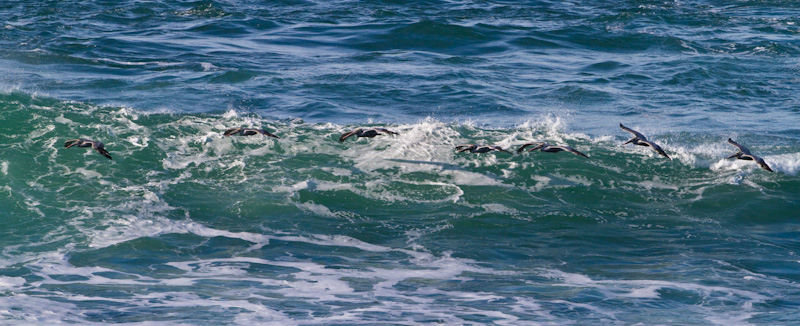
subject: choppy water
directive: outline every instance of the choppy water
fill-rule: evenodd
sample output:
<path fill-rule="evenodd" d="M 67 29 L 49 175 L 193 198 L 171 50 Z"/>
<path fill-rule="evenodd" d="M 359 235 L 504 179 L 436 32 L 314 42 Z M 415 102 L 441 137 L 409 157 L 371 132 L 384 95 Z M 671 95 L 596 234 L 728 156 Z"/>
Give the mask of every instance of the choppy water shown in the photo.
<path fill-rule="evenodd" d="M 800 319 L 800 200 L 799 5 L 791 1 L 594 1 L 590 2 L 330 1 L 137 1 L 90 2 L 72 1 L 11 2 L 0 4 L 0 246 L 0 317 L 3 324 L 266 325 L 442 324 L 467 325 L 661 324 L 670 325 L 795 325 Z M 533 139 L 569 145 L 592 156 L 589 160 L 565 153 L 456 154 L 454 145 L 471 142 L 514 148 Z M 663 146 L 674 160 L 661 159 L 649 150 L 621 144 L 631 136 L 617 127 L 621 121 Z M 339 134 L 361 125 L 388 127 L 401 135 L 338 143 Z M 776 173 L 766 172 L 751 162 L 723 159 L 734 152 L 730 136 L 764 158 Z M 78 137 L 104 141 L 113 161 L 82 148 L 63 149 L 63 141 Z M 232 126 L 264 127 L 282 138 L 220 136 Z"/>

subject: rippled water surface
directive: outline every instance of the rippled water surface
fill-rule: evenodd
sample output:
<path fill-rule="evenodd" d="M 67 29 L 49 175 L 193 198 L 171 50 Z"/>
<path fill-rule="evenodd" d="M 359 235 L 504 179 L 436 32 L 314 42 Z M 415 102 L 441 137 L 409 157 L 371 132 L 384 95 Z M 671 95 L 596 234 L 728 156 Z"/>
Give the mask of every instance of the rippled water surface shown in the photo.
<path fill-rule="evenodd" d="M 3 324 L 260 325 L 585 325 L 793 325 L 800 321 L 800 222 L 800 102 L 800 3 L 788 1 L 125 1 L 0 2 L 0 318 Z M 532 140 L 572 146 L 591 157 L 514 150 Z M 643 147 L 622 144 L 632 136 L 618 127 L 622 122 L 663 147 L 671 161 Z M 400 135 L 338 141 L 339 135 L 360 126 L 389 128 Z M 764 159 L 775 173 L 767 172 L 751 161 L 724 159 L 737 151 L 726 139 L 733 138 Z M 104 141 L 110 161 L 88 148 L 64 148 L 63 141 L 79 137 Z M 454 146 L 466 143 L 500 145 L 514 153 L 456 154 Z M 223 137 L 224 129 L 240 126 L 263 128 L 282 137 Z"/>

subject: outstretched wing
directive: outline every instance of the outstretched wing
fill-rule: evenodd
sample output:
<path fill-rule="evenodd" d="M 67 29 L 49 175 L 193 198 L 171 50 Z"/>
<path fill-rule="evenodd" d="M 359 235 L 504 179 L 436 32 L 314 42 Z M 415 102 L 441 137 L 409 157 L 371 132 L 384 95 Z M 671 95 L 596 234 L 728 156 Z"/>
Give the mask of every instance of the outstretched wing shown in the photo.
<path fill-rule="evenodd" d="M 476 145 L 472 144 L 464 144 L 460 145 L 457 145 L 455 148 L 459 153 L 462 152 L 475 148 Z"/>
<path fill-rule="evenodd" d="M 94 149 L 99 153 L 105 157 L 109 159 L 112 159 L 108 152 L 108 151 L 105 150 L 104 145 L 102 142 L 96 141 L 91 141 L 92 147 Z"/>
<path fill-rule="evenodd" d="M 521 153 L 526 147 L 536 145 L 538 145 L 529 151 L 533 151 L 534 150 L 542 147 L 543 145 L 543 143 L 531 142 L 533 143 L 528 143 L 524 144 L 519 148 L 517 149 L 517 153 Z"/>
<path fill-rule="evenodd" d="M 628 132 L 632 134 L 637 138 L 638 138 L 643 141 L 645 141 L 647 140 L 645 136 L 638 132 L 625 126 L 620 123 L 619 125 L 623 130 Z"/>
<path fill-rule="evenodd" d="M 590 158 L 585 154 L 583 153 L 578 151 L 573 148 L 566 146 L 558 146 L 558 147 L 563 149 L 564 150 L 572 153 L 576 155 L 583 156 L 581 157 Z"/>
<path fill-rule="evenodd" d="M 356 130 L 355 130 L 342 134 L 339 139 L 340 142 L 343 142 L 348 138 L 356 134 L 358 130 L 357 128 Z"/>
<path fill-rule="evenodd" d="M 766 163 L 761 157 L 754 156 L 755 159 L 759 166 L 766 170 L 770 172 L 774 172 Z"/>
<path fill-rule="evenodd" d="M 513 156 L 513 153 L 500 147 L 501 146 L 492 146 L 491 148 L 494 150 L 509 153 L 507 154 L 512 154 Z"/>
<path fill-rule="evenodd" d="M 275 138 L 279 139 L 280 137 L 271 133 L 270 133 L 263 129 L 257 129 L 257 131 L 263 135 L 264 135 Z"/>
<path fill-rule="evenodd" d="M 750 154 L 750 151 L 745 147 L 736 142 L 730 138 L 728 139 L 728 143 L 737 147 L 740 152 L 746 154 Z"/>
<path fill-rule="evenodd" d="M 229 136 L 233 134 L 239 133 L 242 129 L 241 127 L 237 128 L 231 128 L 224 131 L 224 136 Z"/>
<path fill-rule="evenodd" d="M 113 159 L 112 158 L 109 154 L 109 152 L 104 149 L 102 145 L 101 143 L 99 147 L 94 147 L 95 151 L 96 149 L 100 154 L 109 159 Z"/>
<path fill-rule="evenodd" d="M 375 128 L 375 130 L 385 133 L 389 134 L 398 135 L 399 135 L 398 133 L 382 128 Z"/>
<path fill-rule="evenodd" d="M 671 159 L 663 150 L 660 146 L 652 142 L 646 141 L 645 141 L 649 146 L 652 149 L 657 153 L 671 160 Z"/>
<path fill-rule="evenodd" d="M 69 148 L 75 145 L 76 145 L 81 142 L 81 139 L 74 139 L 70 140 L 67 140 L 64 145 L 66 147 L 64 148 Z"/>

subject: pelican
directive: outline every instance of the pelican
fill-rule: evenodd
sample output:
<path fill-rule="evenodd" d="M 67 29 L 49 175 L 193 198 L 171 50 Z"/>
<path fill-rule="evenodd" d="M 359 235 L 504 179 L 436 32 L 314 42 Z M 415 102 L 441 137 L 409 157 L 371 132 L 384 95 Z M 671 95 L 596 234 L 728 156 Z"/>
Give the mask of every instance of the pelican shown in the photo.
<path fill-rule="evenodd" d="M 279 137 L 264 130 L 265 129 L 247 128 L 238 127 L 236 128 L 232 128 L 225 130 L 224 135 L 225 136 L 237 135 L 242 136 L 249 136 L 259 134 L 265 135 L 269 137 L 278 138 L 279 140 Z"/>
<path fill-rule="evenodd" d="M 517 153 L 521 153 L 526 147 L 531 146 L 535 146 L 527 151 L 529 152 L 534 151 L 538 149 L 543 152 L 558 153 L 556 152 L 567 151 L 586 158 L 590 158 L 588 156 L 570 147 L 566 146 L 560 146 L 550 145 L 546 143 L 540 142 L 534 142 L 532 143 L 527 143 L 523 145 L 518 149 L 517 148 Z"/>
<path fill-rule="evenodd" d="M 632 129 L 626 127 L 620 123 L 620 127 L 625 131 L 632 133 L 635 136 L 623 144 L 633 143 L 635 145 L 644 146 L 648 146 L 658 154 L 671 159 L 658 145 L 650 141 L 648 141 L 646 137 L 640 133 Z"/>
<path fill-rule="evenodd" d="M 69 148 L 74 146 L 81 147 L 91 147 L 105 157 L 109 159 L 113 159 L 104 148 L 104 144 L 102 142 L 85 139 L 73 139 L 65 142 L 65 148 Z"/>
<path fill-rule="evenodd" d="M 738 152 L 725 158 L 727 159 L 736 158 L 742 160 L 750 160 L 754 161 L 762 168 L 770 172 L 774 172 L 766 163 L 761 157 L 751 154 L 749 150 L 745 147 L 741 145 L 729 138 L 727 142 L 738 148 Z"/>
<path fill-rule="evenodd" d="M 480 146 L 475 144 L 466 144 L 462 145 L 455 146 L 457 153 L 468 151 L 471 153 L 485 153 L 493 151 L 500 151 L 512 154 L 514 154 L 508 151 L 503 149 L 499 146 L 488 146 L 484 145 Z"/>
<path fill-rule="evenodd" d="M 348 138 L 352 136 L 372 138 L 383 133 L 387 134 L 398 135 L 398 133 L 382 128 L 374 128 L 368 129 L 358 128 L 356 129 L 345 133 L 340 136 L 339 141 L 344 142 Z"/>

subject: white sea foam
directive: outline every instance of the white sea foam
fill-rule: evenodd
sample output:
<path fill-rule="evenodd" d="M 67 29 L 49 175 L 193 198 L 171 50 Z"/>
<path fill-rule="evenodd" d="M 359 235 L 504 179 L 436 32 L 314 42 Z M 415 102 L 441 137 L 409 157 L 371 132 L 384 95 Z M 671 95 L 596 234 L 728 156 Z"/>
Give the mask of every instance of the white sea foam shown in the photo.
<path fill-rule="evenodd" d="M 537 118 L 525 121 L 517 125 L 511 135 L 511 140 L 522 142 L 545 142 L 558 145 L 568 145 L 573 142 L 581 142 L 591 140 L 590 136 L 579 132 L 569 131 L 568 117 L 564 115 L 545 114 Z"/>
<path fill-rule="evenodd" d="M 70 303 L 60 302 L 22 293 L 13 295 L 0 297 L 0 313 L 0 317 L 11 324 L 30 325 L 54 325 L 68 322 L 84 324 L 97 324 L 86 321 L 81 309 L 74 304 Z"/>
<path fill-rule="evenodd" d="M 372 151 L 354 150 L 343 152 L 344 155 L 349 156 L 357 162 L 356 167 L 362 170 L 372 171 L 400 165 L 406 172 L 437 170 L 441 167 L 433 164 L 414 164 L 410 162 L 447 162 L 452 155 L 452 149 L 455 145 L 456 132 L 442 123 L 431 119 L 428 119 L 417 124 L 399 126 L 396 131 L 401 134 L 393 138 L 390 146 L 375 147 L 377 144 L 370 144 Z M 385 144 L 386 141 L 376 137 L 375 143 L 381 142 Z"/>
<path fill-rule="evenodd" d="M 196 223 L 176 223 L 169 231 L 186 232 L 209 237 L 222 236 L 267 243 L 269 238 L 318 245 L 355 248 L 372 252 L 395 252 L 407 254 L 412 265 L 408 268 L 401 265 L 355 269 L 332 269 L 324 264 L 308 261 L 291 260 L 289 256 L 277 260 L 253 257 L 234 257 L 171 262 L 166 264 L 184 272 L 173 277 L 157 279 L 140 274 L 124 279 L 102 277 L 99 273 L 116 272 L 102 267 L 77 267 L 70 265 L 64 251 L 43 256 L 31 265 L 44 279 L 36 284 L 68 284 L 130 286 L 152 287 L 154 283 L 171 287 L 185 287 L 209 280 L 217 282 L 250 282 L 264 286 L 251 289 L 222 290 L 209 297 L 202 297 L 189 291 L 171 292 L 133 292 L 128 295 L 111 298 L 67 294 L 60 297 L 70 303 L 53 302 L 52 312 L 62 318 L 84 319 L 79 315 L 70 317 L 69 310 L 75 311 L 75 303 L 92 301 L 115 302 L 128 306 L 140 306 L 170 308 L 182 307 L 227 308 L 242 308 L 241 312 L 236 314 L 236 320 L 247 321 L 256 320 L 266 324 L 276 323 L 291 324 L 295 322 L 281 312 L 261 303 L 236 298 L 246 298 L 273 301 L 276 296 L 282 300 L 302 300 L 307 305 L 324 305 L 328 302 L 349 302 L 362 305 L 369 304 L 370 308 L 348 309 L 330 316 L 319 316 L 305 323 L 359 322 L 367 311 L 387 313 L 400 308 L 407 313 L 434 316 L 447 320 L 462 320 L 449 313 L 446 306 L 431 307 L 434 301 L 425 297 L 444 296 L 458 301 L 475 302 L 499 300 L 504 297 L 489 293 L 443 290 L 427 287 L 408 293 L 395 287 L 398 283 L 408 280 L 428 279 L 432 280 L 465 281 L 470 279 L 460 276 L 463 272 L 492 273 L 491 269 L 476 267 L 474 261 L 454 258 L 446 254 L 438 256 L 423 252 L 373 245 L 350 237 L 317 235 L 311 236 L 281 235 L 261 236 L 245 233 L 236 233 L 211 229 Z M 251 274 L 250 269 L 254 265 L 284 267 L 294 269 L 286 277 L 266 278 Z M 499 324 L 512 324 L 520 318 L 513 315 L 494 311 L 469 308 L 461 312 L 473 315 L 491 316 L 499 319 Z M 369 292 L 356 291 L 351 284 L 355 280 L 366 280 L 372 284 L 373 290 Z M 15 303 L 7 307 L 21 307 L 32 301 L 46 302 L 45 299 L 17 296 Z M 67 281 L 55 280 L 48 275 L 76 275 L 84 278 Z M 5 281 L 13 287 L 22 286 L 24 279 L 15 278 Z M 29 320 L 46 321 L 42 316 L 32 314 Z M 374 297 L 385 298 L 376 303 Z M 5 316 L 11 316 L 6 311 L 0 311 Z M 270 292 L 268 297 L 261 296 Z"/>
<path fill-rule="evenodd" d="M 339 216 L 325 206 L 320 204 L 317 204 L 313 202 L 304 202 L 302 203 L 295 203 L 295 206 L 305 211 L 309 212 L 318 216 L 330 217 L 334 218 Z"/>
<path fill-rule="evenodd" d="M 485 210 L 486 213 L 493 213 L 509 215 L 519 215 L 521 212 L 516 209 L 507 206 L 502 204 L 494 204 L 488 203 L 490 204 L 484 204 L 480 206 Z"/>
<path fill-rule="evenodd" d="M 713 308 L 700 306 L 694 307 L 707 315 L 706 319 L 717 325 L 728 325 L 732 322 L 738 325 L 750 325 L 744 321 L 753 315 L 753 304 L 766 302 L 771 297 L 757 292 L 720 286 L 710 286 L 691 283 L 656 280 L 594 280 L 584 275 L 556 270 L 547 270 L 542 273 L 543 276 L 563 281 L 564 286 L 583 288 L 588 287 L 594 288 L 601 292 L 607 300 L 622 299 L 661 299 L 661 290 L 670 289 L 689 292 L 700 296 L 706 301 L 721 301 L 727 304 L 737 305 L 740 309 L 735 312 L 727 310 L 723 313 L 716 313 Z"/>
<path fill-rule="evenodd" d="M 411 229 L 405 232 L 405 234 L 408 238 L 405 243 L 413 243 L 420 238 L 424 236 L 439 232 L 445 230 L 453 228 L 453 224 L 447 223 L 445 224 L 441 224 L 434 227 L 420 229 L 420 228 Z"/>
<path fill-rule="evenodd" d="M 60 123 L 70 125 L 75 125 L 75 122 L 69 119 L 65 118 L 63 114 L 59 115 L 61 116 L 55 118 L 54 121 Z"/>
<path fill-rule="evenodd" d="M 21 294 L 33 288 L 45 294 L 39 297 L 11 294 L 12 299 L 0 299 L 1 318 L 47 323 L 59 320 L 92 325 L 85 304 L 118 304 L 104 309 L 138 313 L 147 309 L 181 309 L 221 311 L 233 316 L 233 323 L 285 324 L 354 324 L 380 321 L 401 324 L 482 324 L 477 318 L 501 325 L 529 324 L 558 325 L 573 322 L 575 316 L 621 324 L 626 310 L 609 307 L 618 302 L 644 306 L 664 299 L 665 291 L 685 292 L 709 301 L 686 308 L 716 324 L 744 324 L 756 312 L 752 305 L 766 301 L 768 294 L 729 287 L 657 280 L 597 280 L 577 273 L 543 272 L 554 288 L 591 289 L 596 300 L 567 298 L 568 294 L 523 297 L 489 289 L 468 289 L 487 275 L 503 275 L 503 282 L 520 282 L 530 275 L 501 269 L 491 263 L 457 257 L 463 253 L 438 252 L 426 249 L 427 237 L 454 228 L 455 216 L 400 232 L 403 242 L 371 242 L 344 235 L 352 225 L 343 219 L 354 215 L 335 203 L 306 199 L 306 194 L 345 192 L 387 203 L 453 203 L 460 208 L 476 208 L 477 214 L 524 215 L 513 203 L 468 202 L 463 197 L 469 186 L 513 188 L 519 170 L 536 168 L 538 163 L 514 161 L 501 155 L 454 154 L 453 145 L 469 141 L 514 145 L 532 138 L 569 144 L 610 141 L 563 131 L 567 128 L 559 119 L 508 130 L 483 130 L 429 119 L 416 124 L 396 126 L 401 135 L 337 143 L 336 134 L 350 128 L 333 124 L 290 126 L 273 123 L 286 132 L 279 141 L 256 137 L 222 137 L 219 132 L 233 125 L 264 125 L 265 120 L 229 111 L 222 116 L 200 117 L 190 116 L 155 127 L 140 125 L 135 112 L 118 111 L 112 123 L 122 152 L 138 151 L 149 145 L 162 151 L 164 165 L 146 172 L 143 183 L 112 182 L 100 196 L 126 199 L 113 206 L 70 198 L 64 213 L 65 225 L 48 236 L 50 244 L 73 238 L 71 245 L 51 252 L 19 254 L 15 248 L 4 248 L 3 266 L 24 265 L 35 275 L 30 283 L 21 278 L 0 278 L 0 287 Z M 245 232 L 218 229 L 193 220 L 191 210 L 170 199 L 168 189 L 188 181 L 214 186 L 218 179 L 202 179 L 207 172 L 217 172 L 225 178 L 286 197 L 288 204 L 311 214 L 338 219 L 342 234 L 305 234 L 292 228 Z M 251 243 L 240 248 L 229 246 L 231 254 L 219 253 L 191 255 L 150 267 L 172 267 L 162 275 L 129 271 L 115 261 L 80 267 L 70 264 L 70 254 L 84 250 L 103 250 L 140 238 L 155 238 L 167 234 L 191 234 L 206 239 L 221 238 L 238 239 Z M 39 140 L 52 155 L 52 175 L 66 171 L 75 184 L 98 183 L 119 172 L 112 166 L 97 170 L 90 159 L 82 166 L 56 165 L 57 140 Z M 705 188 L 714 179 L 682 182 L 655 176 L 646 180 L 610 181 L 608 186 L 683 193 Z M 604 181 L 555 171 L 544 175 L 532 175 L 532 189 L 605 186 Z M 269 163 L 310 153 L 330 156 L 330 165 L 269 170 Z M 679 164 L 702 167 L 708 159 L 703 148 L 678 149 Z M 779 170 L 796 172 L 797 155 L 787 154 L 764 157 Z M 291 250 L 271 252 L 270 242 L 288 243 L 287 247 L 316 247 L 323 255 L 309 258 Z M 129 288 L 113 296 L 86 294 L 95 286 Z M 25 197 L 26 206 L 45 216 L 40 198 Z M 33 179 L 28 185 L 44 189 L 48 180 Z M 76 296 L 67 289 L 81 287 L 90 289 Z M 764 278 L 747 273 L 748 283 Z M 0 162 L 0 172 L 7 175 L 7 162 Z M 611 148 L 612 154 L 638 150 Z M 36 310 L 36 305 L 49 305 L 47 311 Z M 730 169 L 718 174 L 726 176 L 738 170 Z M 83 155 L 98 155 L 91 150 Z M 750 164 L 744 170 L 757 169 Z M 43 299 L 47 295 L 60 300 Z"/>
<path fill-rule="evenodd" d="M 763 157 L 765 161 L 773 170 L 773 171 L 780 172 L 794 176 L 796 176 L 800 170 L 800 153 L 788 153 L 790 154 L 772 155 L 768 155 Z"/>
<path fill-rule="evenodd" d="M 800 171 L 800 153 L 790 153 L 792 154 L 772 155 L 762 157 L 774 172 L 787 174 L 790 175 L 797 175 L 798 171 Z M 729 159 L 731 160 L 721 159 L 711 165 L 710 168 L 713 171 L 739 171 L 747 175 L 761 172 L 761 167 L 753 161 Z"/>
<path fill-rule="evenodd" d="M 203 71 L 210 71 L 214 70 L 219 69 L 218 67 L 211 63 L 205 62 L 200 62 L 200 64 L 203 69 Z"/>
<path fill-rule="evenodd" d="M 17 287 L 21 286 L 26 283 L 25 279 L 21 277 L 11 277 L 4 276 L 0 277 L 0 289 L 4 288 Z"/>
<path fill-rule="evenodd" d="M 669 190 L 678 191 L 680 188 L 680 186 L 663 181 L 661 177 L 655 174 L 651 179 L 634 182 L 628 182 L 631 184 L 635 185 L 640 189 L 644 189 L 649 191 L 654 189 L 663 190 Z"/>
<path fill-rule="evenodd" d="M 276 192 L 291 193 L 296 192 L 300 190 L 325 191 L 354 190 L 354 185 L 346 183 L 341 183 L 317 180 L 315 179 L 311 179 L 303 181 L 294 184 L 290 186 L 277 186 L 272 189 Z"/>

